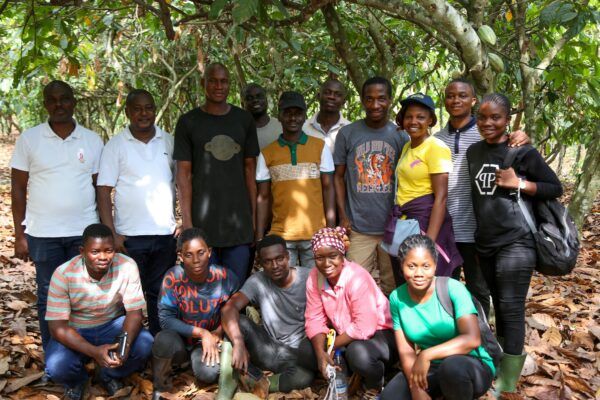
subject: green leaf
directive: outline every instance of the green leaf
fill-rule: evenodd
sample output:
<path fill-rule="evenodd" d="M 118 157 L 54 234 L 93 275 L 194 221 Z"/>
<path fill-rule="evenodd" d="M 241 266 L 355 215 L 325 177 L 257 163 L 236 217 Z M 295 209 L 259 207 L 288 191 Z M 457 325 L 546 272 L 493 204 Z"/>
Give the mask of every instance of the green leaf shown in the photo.
<path fill-rule="evenodd" d="M 215 0 L 211 6 L 210 10 L 208 15 L 209 19 L 217 19 L 222 11 L 229 2 L 229 0 Z"/>
<path fill-rule="evenodd" d="M 287 9 L 280 0 L 273 0 L 273 2 L 279 11 L 287 18 L 289 18 L 289 13 Z"/>
<path fill-rule="evenodd" d="M 236 24 L 241 24 L 245 22 L 257 14 L 258 10 L 258 0 L 237 0 L 232 10 L 232 15 L 233 19 Z"/>

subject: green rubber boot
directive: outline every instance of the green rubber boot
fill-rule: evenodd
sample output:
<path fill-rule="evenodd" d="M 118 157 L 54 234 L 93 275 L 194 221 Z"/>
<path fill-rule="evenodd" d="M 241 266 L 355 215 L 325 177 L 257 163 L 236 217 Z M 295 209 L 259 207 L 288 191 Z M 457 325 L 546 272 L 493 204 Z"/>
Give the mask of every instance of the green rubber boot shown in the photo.
<path fill-rule="evenodd" d="M 231 400 L 235 393 L 237 386 L 237 380 L 233 377 L 232 358 L 232 344 L 228 341 L 223 341 L 222 343 L 220 357 L 220 372 L 218 384 L 218 390 L 216 400 Z"/>
<path fill-rule="evenodd" d="M 497 376 L 496 380 L 494 393 L 497 398 L 501 397 L 502 392 L 515 392 L 517 383 L 519 379 L 526 357 L 526 353 L 519 355 L 513 355 L 504 353 L 504 354 L 497 372 Z"/>

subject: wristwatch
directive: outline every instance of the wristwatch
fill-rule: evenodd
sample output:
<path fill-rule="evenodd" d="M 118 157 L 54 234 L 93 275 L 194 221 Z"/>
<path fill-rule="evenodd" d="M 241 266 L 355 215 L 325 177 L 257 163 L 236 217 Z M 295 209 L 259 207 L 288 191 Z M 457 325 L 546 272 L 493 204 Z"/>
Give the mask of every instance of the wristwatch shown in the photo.
<path fill-rule="evenodd" d="M 526 187 L 526 181 L 524 179 L 520 178 L 519 179 L 519 184 L 518 189 L 520 190 L 524 190 Z"/>

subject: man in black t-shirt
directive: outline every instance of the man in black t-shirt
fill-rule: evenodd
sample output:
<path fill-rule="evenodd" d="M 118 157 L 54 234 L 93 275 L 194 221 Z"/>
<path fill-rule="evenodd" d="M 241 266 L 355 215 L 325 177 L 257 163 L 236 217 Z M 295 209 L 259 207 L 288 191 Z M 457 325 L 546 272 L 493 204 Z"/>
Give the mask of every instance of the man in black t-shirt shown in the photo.
<path fill-rule="evenodd" d="M 255 168 L 259 150 L 255 123 L 251 114 L 227 102 L 230 87 L 229 72 L 223 64 L 214 63 L 207 66 L 202 81 L 205 97 L 205 103 L 181 116 L 176 125 L 173 157 L 177 162 L 177 174 L 176 179 L 184 229 L 194 226 L 206 231 L 208 245 L 213 248 L 211 262 L 224 266 L 234 272 L 242 284 L 246 277 L 250 258 L 250 247 L 253 241 L 254 229 L 253 225 L 256 201 Z"/>

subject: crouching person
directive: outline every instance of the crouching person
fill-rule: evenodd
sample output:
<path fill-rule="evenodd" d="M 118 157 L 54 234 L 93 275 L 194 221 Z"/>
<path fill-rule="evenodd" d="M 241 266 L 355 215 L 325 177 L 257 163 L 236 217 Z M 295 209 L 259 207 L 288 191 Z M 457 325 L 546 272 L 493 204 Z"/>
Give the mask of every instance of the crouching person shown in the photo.
<path fill-rule="evenodd" d="M 71 400 L 83 399 L 88 375 L 84 367 L 89 359 L 94 359 L 100 368 L 97 378 L 111 396 L 124 386 L 119 380 L 144 368 L 151 351 L 153 336 L 142 327 L 142 310 L 145 304 L 137 266 L 131 258 L 115 252 L 112 230 L 103 224 L 91 224 L 84 230 L 79 255 L 58 267 L 51 277 L 46 316 L 52 337 L 46 350 L 46 373 L 54 382 L 66 385 L 65 398 Z M 123 358 L 119 352 L 118 336 L 127 332 Z"/>
<path fill-rule="evenodd" d="M 158 305 L 160 325 L 162 329 L 156 336 L 152 350 L 153 360 L 153 399 L 161 399 L 161 392 L 168 390 L 170 386 L 168 382 L 172 364 L 181 365 L 190 362 L 196 379 L 203 383 L 215 383 L 219 376 L 219 363 L 220 359 L 219 348 L 223 335 L 220 318 L 221 307 L 237 289 L 239 284 L 235 274 L 223 267 L 209 263 L 212 249 L 207 245 L 203 232 L 197 228 L 189 228 L 182 232 L 178 240 L 177 251 L 181 263 L 168 270 L 163 279 Z"/>
<path fill-rule="evenodd" d="M 309 386 L 313 380 L 316 369 L 316 359 L 310 342 L 306 337 L 304 327 L 305 322 L 304 315 L 306 300 L 306 283 L 310 269 L 289 266 L 290 256 L 284 239 L 276 235 L 268 235 L 257 244 L 257 254 L 263 270 L 252 275 L 224 307 L 222 311 L 223 327 L 233 346 L 232 363 L 233 368 L 242 372 L 242 381 L 250 363 L 259 369 L 272 371 L 274 374 L 268 377 L 268 392 L 287 392 Z M 243 315 L 238 313 L 250 303 L 260 306 L 263 325 L 259 326 Z M 266 395 L 266 387 L 258 393 Z M 259 384 L 266 384 L 267 379 L 263 379 Z"/>

